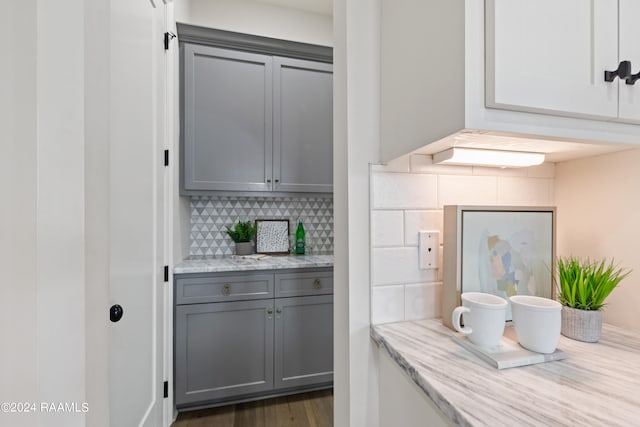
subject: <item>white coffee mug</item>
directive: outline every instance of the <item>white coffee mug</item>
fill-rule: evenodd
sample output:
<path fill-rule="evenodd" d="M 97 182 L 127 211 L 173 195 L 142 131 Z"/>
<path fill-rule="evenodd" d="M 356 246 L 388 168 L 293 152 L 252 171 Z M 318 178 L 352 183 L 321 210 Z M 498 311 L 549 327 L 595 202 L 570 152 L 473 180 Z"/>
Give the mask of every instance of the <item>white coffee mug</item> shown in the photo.
<path fill-rule="evenodd" d="M 455 329 L 459 332 L 468 336 L 469 340 L 476 345 L 484 347 L 492 347 L 498 345 L 503 334 L 505 325 L 507 307 L 508 305 L 506 300 L 498 296 L 490 294 L 477 292 L 466 292 L 461 295 L 462 306 L 456 307 L 452 314 L 452 322 Z M 462 327 L 460 320 L 464 313 L 464 327 Z"/>
<path fill-rule="evenodd" d="M 561 327 L 561 313 L 562 307 L 560 303 L 551 299 L 534 296 L 515 295 L 510 297 L 512 312 L 513 322 L 519 342 L 523 347 L 535 352 L 544 353 L 553 353 L 557 346 L 560 337 Z"/>

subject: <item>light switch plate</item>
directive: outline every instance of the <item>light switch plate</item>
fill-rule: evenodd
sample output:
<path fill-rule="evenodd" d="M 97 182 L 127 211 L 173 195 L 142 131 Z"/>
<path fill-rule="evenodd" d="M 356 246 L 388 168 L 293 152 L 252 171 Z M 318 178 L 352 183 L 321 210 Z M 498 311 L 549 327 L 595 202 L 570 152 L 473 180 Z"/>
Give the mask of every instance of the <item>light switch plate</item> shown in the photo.
<path fill-rule="evenodd" d="M 419 263 L 420 269 L 436 269 L 438 266 L 439 240 L 439 231 L 419 231 Z"/>

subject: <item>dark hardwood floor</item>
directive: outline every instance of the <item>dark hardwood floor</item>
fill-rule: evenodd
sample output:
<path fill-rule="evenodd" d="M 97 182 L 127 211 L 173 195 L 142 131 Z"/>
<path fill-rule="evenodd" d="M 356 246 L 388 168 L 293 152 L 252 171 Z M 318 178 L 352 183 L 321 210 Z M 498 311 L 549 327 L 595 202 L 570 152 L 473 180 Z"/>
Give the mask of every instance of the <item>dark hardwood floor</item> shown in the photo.
<path fill-rule="evenodd" d="M 333 393 L 330 389 L 313 392 L 275 398 L 202 410 L 180 413 L 172 427 L 333 427 Z"/>

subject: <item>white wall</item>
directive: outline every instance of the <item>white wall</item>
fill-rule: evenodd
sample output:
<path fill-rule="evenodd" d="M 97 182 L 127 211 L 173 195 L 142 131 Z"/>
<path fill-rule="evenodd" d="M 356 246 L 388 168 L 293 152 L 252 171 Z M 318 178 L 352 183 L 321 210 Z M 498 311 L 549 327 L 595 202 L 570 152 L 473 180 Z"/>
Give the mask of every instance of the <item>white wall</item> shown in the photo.
<path fill-rule="evenodd" d="M 37 310 L 37 235 L 36 231 L 37 177 L 37 139 L 36 48 L 37 24 L 35 19 L 37 6 L 36 0 L 25 0 L 20 2 L 9 2 L 3 5 L 3 11 L 0 15 L 0 38 L 6 42 L 0 69 L 0 143 L 3 153 L 0 157 L 0 192 L 2 199 L 0 206 L 0 265 L 3 272 L 3 282 L 0 288 L 0 300 L 4 303 L 0 315 L 0 340 L 2 347 L 0 354 L 0 402 L 31 401 L 37 396 L 38 374 L 35 368 L 38 344 L 36 334 Z M 21 414 L 3 414 L 1 422 L 18 427 L 34 425 L 35 417 L 26 417 Z"/>
<path fill-rule="evenodd" d="M 371 181 L 372 199 L 371 203 L 372 289 L 372 324 L 441 317 L 442 271 L 442 247 L 439 252 L 439 268 L 434 270 L 423 270 L 418 267 L 418 230 L 439 230 L 441 246 L 443 239 L 443 220 L 442 209 L 444 205 L 491 205 L 554 206 L 554 164 L 548 163 L 533 168 L 507 169 L 433 165 L 429 155 L 406 155 L 383 166 L 372 166 Z"/>
<path fill-rule="evenodd" d="M 1 391 L 2 400 L 10 402 L 76 402 L 80 404 L 85 401 L 85 339 L 84 172 L 84 2 L 80 0 L 64 0 L 59 2 L 27 1 L 5 5 L 0 22 L 4 38 L 9 42 L 2 66 L 1 128 L 3 148 L 2 181 L 3 188 L 2 231 L 2 267 L 6 275 L 1 292 L 5 308 L 2 312 Z M 85 424 L 85 415 L 81 413 L 50 414 L 39 411 L 33 414 L 2 415 L 2 424 L 21 425 L 80 426 Z"/>
<path fill-rule="evenodd" d="M 556 170 L 557 227 L 558 225 L 557 244 L 558 255 L 571 255 L 594 258 L 605 257 L 634 270 L 610 296 L 604 309 L 603 320 L 619 326 L 640 331 L 640 256 L 640 167 L 640 150 L 635 149 L 630 151 L 559 163 Z"/>
<path fill-rule="evenodd" d="M 327 46 L 333 46 L 333 33 L 332 16 L 324 14 L 304 11 L 250 0 L 181 0 L 188 5 L 180 5 L 176 12 L 177 21 L 194 25 L 288 40 Z"/>
<path fill-rule="evenodd" d="M 335 42 L 334 51 L 334 253 L 335 257 L 334 274 L 335 279 L 334 310 L 334 418 L 336 427 L 376 427 L 378 423 L 377 394 L 377 372 L 374 345 L 370 338 L 369 281 L 369 163 L 377 161 L 379 142 L 379 17 L 380 5 L 379 0 L 334 0 L 334 15 Z"/>
<path fill-rule="evenodd" d="M 106 52 L 110 51 L 110 3 L 102 0 L 85 1 L 86 28 L 85 41 L 85 168 L 85 227 L 86 270 L 85 281 L 86 304 L 86 399 L 90 404 L 90 410 L 86 415 L 86 426 L 105 427 L 110 426 L 108 397 L 109 385 L 109 357 L 108 326 L 106 319 L 106 311 L 110 304 L 109 273 L 109 184 L 110 172 L 109 133 L 110 59 Z"/>

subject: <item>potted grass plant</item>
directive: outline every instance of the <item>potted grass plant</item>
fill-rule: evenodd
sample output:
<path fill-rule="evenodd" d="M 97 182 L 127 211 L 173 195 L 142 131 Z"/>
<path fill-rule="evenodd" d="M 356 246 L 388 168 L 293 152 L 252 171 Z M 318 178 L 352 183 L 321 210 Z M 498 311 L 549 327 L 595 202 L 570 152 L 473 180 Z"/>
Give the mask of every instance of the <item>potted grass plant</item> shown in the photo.
<path fill-rule="evenodd" d="M 572 256 L 558 258 L 557 262 L 558 274 L 558 298 L 563 307 L 561 333 L 567 337 L 586 342 L 596 342 L 600 339 L 602 326 L 602 308 L 605 304 L 605 300 L 621 281 L 629 275 L 631 271 L 617 266 L 612 261 L 608 262 L 604 259 L 593 261 Z"/>
<path fill-rule="evenodd" d="M 252 242 L 256 236 L 257 226 L 254 222 L 250 221 L 244 222 L 240 221 L 232 228 L 226 225 L 227 233 L 235 243 L 236 255 L 247 255 L 252 254 L 253 250 Z"/>

